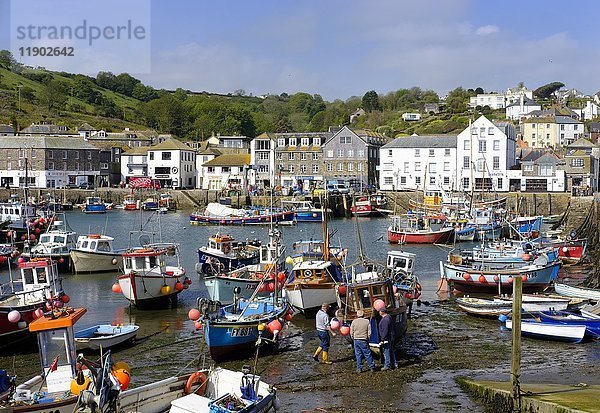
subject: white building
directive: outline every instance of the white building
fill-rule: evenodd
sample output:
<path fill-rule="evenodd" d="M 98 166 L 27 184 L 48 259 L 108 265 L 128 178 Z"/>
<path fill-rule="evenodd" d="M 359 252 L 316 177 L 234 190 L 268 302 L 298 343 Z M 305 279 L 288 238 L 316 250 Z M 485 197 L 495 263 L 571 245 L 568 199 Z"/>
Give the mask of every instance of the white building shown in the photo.
<path fill-rule="evenodd" d="M 402 115 L 402 119 L 405 121 L 417 121 L 421 120 L 421 114 L 417 113 L 403 113 Z"/>
<path fill-rule="evenodd" d="M 530 99 L 525 96 L 521 96 L 519 100 L 510 104 L 506 106 L 506 115 L 507 119 L 515 120 L 519 120 L 523 117 L 535 110 L 541 110 L 541 105 L 534 101 L 535 100 Z"/>
<path fill-rule="evenodd" d="M 203 164 L 204 164 L 212 160 L 218 156 L 222 155 L 221 151 L 207 141 L 204 141 L 198 149 L 196 157 L 196 187 L 200 189 L 204 188 L 207 177 L 205 176 L 206 168 L 203 168 Z"/>
<path fill-rule="evenodd" d="M 473 108 L 480 106 L 482 107 L 487 106 L 494 110 L 501 109 L 511 104 L 519 101 L 523 97 L 533 100 L 533 91 L 526 88 L 509 89 L 504 93 L 489 93 L 479 94 L 476 96 L 470 98 L 469 106 Z"/>
<path fill-rule="evenodd" d="M 276 174 L 275 169 L 275 158 L 276 138 L 275 134 L 265 132 L 253 139 L 250 143 L 250 164 L 252 165 L 252 169 L 249 173 L 249 182 L 253 185 L 258 185 L 266 188 L 271 186 L 274 174 Z"/>
<path fill-rule="evenodd" d="M 223 154 L 212 159 L 203 164 L 201 168 L 202 182 L 202 189 L 219 190 L 227 188 L 240 190 L 244 191 L 247 185 L 247 175 L 250 163 L 250 154 Z"/>
<path fill-rule="evenodd" d="M 173 138 L 170 138 L 157 145 L 148 148 L 148 176 L 160 182 L 162 188 L 175 188 L 179 189 L 186 188 L 195 188 L 196 184 L 196 172 L 195 168 L 196 158 L 196 151 L 189 146 Z"/>
<path fill-rule="evenodd" d="M 586 101 L 586 107 L 581 109 L 577 108 L 578 109 L 571 108 L 571 110 L 577 114 L 580 120 L 591 120 L 597 117 L 600 113 L 600 107 L 595 103 L 591 101 Z"/>
<path fill-rule="evenodd" d="M 120 158 L 121 162 L 121 182 L 128 184 L 131 178 L 140 177 L 148 177 L 148 162 L 147 160 L 149 147 L 134 147 L 122 153 Z"/>
<path fill-rule="evenodd" d="M 516 164 L 516 132 L 513 124 L 503 123 L 494 124 L 484 116 L 480 116 L 472 125 L 461 132 L 457 139 L 457 181 L 459 190 L 470 191 L 474 185 L 474 190 L 483 190 L 496 191 L 509 191 L 509 181 L 508 170 Z"/>
<path fill-rule="evenodd" d="M 456 188 L 457 142 L 457 136 L 439 135 L 441 136 L 414 136 L 397 138 L 380 148 L 380 180 L 379 185 L 381 190 L 437 190 L 441 188 L 448 191 Z"/>

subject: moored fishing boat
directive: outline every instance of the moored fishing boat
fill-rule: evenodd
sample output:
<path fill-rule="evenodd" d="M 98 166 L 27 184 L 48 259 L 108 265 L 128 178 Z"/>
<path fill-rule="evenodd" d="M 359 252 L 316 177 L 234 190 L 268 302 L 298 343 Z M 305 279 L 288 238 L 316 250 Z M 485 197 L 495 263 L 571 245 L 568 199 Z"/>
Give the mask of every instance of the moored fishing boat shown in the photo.
<path fill-rule="evenodd" d="M 129 194 L 124 197 L 123 204 L 123 209 L 127 211 L 138 210 L 140 209 L 140 203 L 133 194 Z"/>
<path fill-rule="evenodd" d="M 512 297 L 497 297 L 493 299 L 487 299 L 472 297 L 461 297 L 456 299 L 457 306 L 466 312 L 474 315 L 490 317 L 496 317 L 502 314 L 508 315 L 512 310 Z M 522 299 L 522 311 L 531 312 L 547 311 L 552 309 L 559 310 L 566 310 L 571 300 L 554 296 L 534 295 L 523 294 Z"/>
<path fill-rule="evenodd" d="M 49 258 L 57 261 L 59 272 L 68 272 L 72 268 L 70 256 L 70 250 L 75 247 L 77 238 L 76 232 L 69 228 L 64 213 L 55 215 L 51 220 L 47 231 L 41 234 L 37 243 L 33 246 L 26 245 L 22 254 L 23 258 Z"/>
<path fill-rule="evenodd" d="M 558 257 L 563 263 L 573 264 L 578 262 L 585 256 L 587 248 L 587 239 L 583 238 L 571 238 L 569 235 L 566 239 L 554 238 L 547 238 L 542 240 L 543 245 L 546 245 L 558 248 Z"/>
<path fill-rule="evenodd" d="M 558 309 L 553 310 L 541 311 L 538 314 L 542 321 L 553 324 L 574 325 L 584 325 L 586 328 L 586 335 L 592 338 L 600 338 L 600 316 L 596 316 L 580 313 L 579 314 L 567 311 L 557 311 Z"/>
<path fill-rule="evenodd" d="M 575 325 L 557 324 L 539 321 L 532 319 L 523 319 L 521 323 L 521 335 L 524 336 L 539 339 L 575 343 L 579 343 L 583 340 L 586 330 L 586 325 Z M 507 318 L 506 323 L 507 329 L 512 329 L 512 320 Z"/>
<path fill-rule="evenodd" d="M 190 215 L 190 224 L 239 225 L 268 225 L 272 223 L 287 224 L 291 225 L 295 223 L 293 211 L 286 211 L 270 208 L 263 209 L 257 208 L 248 210 L 236 209 L 216 203 L 209 203 L 203 213 L 197 212 Z"/>
<path fill-rule="evenodd" d="M 382 194 L 374 194 L 370 195 L 360 196 L 355 198 L 351 207 L 351 214 L 358 217 L 386 216 L 394 211 L 387 209 L 388 202 L 386 196 Z"/>
<path fill-rule="evenodd" d="M 147 211 L 151 211 L 158 210 L 159 208 L 159 200 L 156 195 L 154 196 L 148 197 L 147 199 L 142 202 L 142 208 Z"/>
<path fill-rule="evenodd" d="M 71 260 L 75 273 L 107 272 L 122 269 L 122 254 L 126 250 L 114 250 L 114 238 L 106 235 L 96 234 L 90 234 L 85 236 L 79 236 L 77 242 L 76 247 L 70 251 Z"/>
<path fill-rule="evenodd" d="M 390 278 L 392 279 L 397 291 L 408 306 L 410 315 L 412 308 L 413 300 L 421 298 L 422 288 L 417 276 L 413 273 L 416 260 L 416 254 L 402 251 L 397 251 L 393 250 L 387 252 L 386 266 L 386 270 Z"/>
<path fill-rule="evenodd" d="M 179 245 L 171 243 L 153 243 L 129 249 L 122 254 L 124 274 L 117 277 L 118 285 L 113 285 L 113 291 L 122 293 L 132 304 L 141 309 L 163 307 L 177 307 L 177 296 L 189 281 L 185 275 L 185 271 L 181 266 L 179 260 Z M 174 258 L 174 263 L 169 265 Z"/>
<path fill-rule="evenodd" d="M 282 200 L 281 203 L 284 210 L 290 210 L 294 212 L 295 216 L 295 220 L 298 222 L 321 222 L 323 219 L 324 210 L 328 213 L 333 212 L 329 209 L 325 209 L 322 207 L 316 207 L 311 201 L 293 200 Z"/>
<path fill-rule="evenodd" d="M 34 314 L 38 309 L 46 308 L 47 304 L 61 299 L 64 295 L 62 288 L 61 280 L 58 275 L 57 263 L 49 259 L 35 259 L 28 261 L 21 259 L 18 266 L 21 280 L 14 280 L 10 271 L 10 283 L 0 286 L 0 327 L 1 347 L 10 346 L 29 335 L 28 324 L 35 319 Z M 21 288 L 16 288 L 15 284 L 20 284 Z"/>
<path fill-rule="evenodd" d="M 102 324 L 89 327 L 85 329 L 75 332 L 74 336 L 77 350 L 89 349 L 90 350 L 105 350 L 118 345 L 134 340 L 139 329 L 138 325 L 118 325 Z"/>
<path fill-rule="evenodd" d="M 207 246 L 203 246 L 198 249 L 198 261 L 197 270 L 198 272 L 209 276 L 231 271 L 247 265 L 256 264 L 260 261 L 260 254 L 261 242 L 257 240 L 251 241 L 237 241 L 232 237 L 225 234 L 218 233 L 209 237 Z"/>
<path fill-rule="evenodd" d="M 163 208 L 167 211 L 174 211 L 177 209 L 176 204 L 176 202 L 173 197 L 170 193 L 163 193 L 160 195 L 159 202 L 159 208 Z"/>
<path fill-rule="evenodd" d="M 336 287 L 338 283 L 342 281 L 341 273 L 339 268 L 333 265 L 331 261 L 316 260 L 314 261 L 306 261 L 300 262 L 293 266 L 291 278 L 285 285 L 286 294 L 290 304 L 295 309 L 304 313 L 313 313 L 317 311 L 323 303 L 328 303 L 332 304 L 336 302 Z"/>
<path fill-rule="evenodd" d="M 512 231 L 514 237 L 519 238 L 524 236 L 536 238 L 540 234 L 543 216 L 525 216 L 523 217 L 517 217 L 510 222 Z"/>
<path fill-rule="evenodd" d="M 458 265 L 451 262 L 440 262 L 440 271 L 442 279 L 446 279 L 450 287 L 462 292 L 475 293 L 475 292 L 488 293 L 508 293 L 512 292 L 512 283 L 513 277 L 522 277 L 523 281 L 523 291 L 528 293 L 544 291 L 557 277 L 560 266 L 560 262 L 554 262 L 548 263 L 546 259 L 538 263 L 535 260 L 528 265 L 519 268 L 505 269 L 488 268 L 483 265 L 479 268 Z"/>
<path fill-rule="evenodd" d="M 564 283 L 554 282 L 554 288 L 557 293 L 564 296 L 570 297 L 574 297 L 593 300 L 596 301 L 600 301 L 600 290 L 589 288 L 577 286 L 572 286 Z"/>
<path fill-rule="evenodd" d="M 411 244 L 409 243 L 422 244 L 447 243 L 454 232 L 454 227 L 445 227 L 444 224 L 446 217 L 442 215 L 438 216 L 424 216 L 417 214 L 406 214 L 392 217 L 392 223 L 388 228 L 388 242 L 395 244 Z"/>
<path fill-rule="evenodd" d="M 105 204 L 100 197 L 87 197 L 82 211 L 87 214 L 98 214 L 107 212 L 107 208 Z"/>

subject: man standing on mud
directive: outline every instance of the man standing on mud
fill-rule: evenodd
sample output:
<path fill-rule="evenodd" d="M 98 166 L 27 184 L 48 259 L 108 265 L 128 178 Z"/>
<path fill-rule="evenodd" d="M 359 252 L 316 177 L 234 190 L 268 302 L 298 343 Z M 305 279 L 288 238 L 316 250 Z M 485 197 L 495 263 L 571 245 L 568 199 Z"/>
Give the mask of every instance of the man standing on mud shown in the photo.
<path fill-rule="evenodd" d="M 321 362 L 327 364 L 333 364 L 329 359 L 330 335 L 329 336 L 330 330 L 333 337 L 336 334 L 332 332 L 330 326 L 330 320 L 329 316 L 327 312 L 329 308 L 329 303 L 323 303 L 321 309 L 317 312 L 316 319 L 316 325 L 317 335 L 320 340 L 320 344 L 313 356 L 314 360 L 318 362 L 318 357 L 322 352 L 322 358 Z"/>
<path fill-rule="evenodd" d="M 375 364 L 372 357 L 369 345 L 369 339 L 371 335 L 371 331 L 370 320 L 364 318 L 364 310 L 358 310 L 356 314 L 357 318 L 352 321 L 350 328 L 350 335 L 353 340 L 358 373 L 362 373 L 362 360 L 365 359 L 371 372 L 375 371 Z"/>
<path fill-rule="evenodd" d="M 394 368 L 396 364 L 394 348 L 395 350 L 394 341 L 394 327 L 392 317 L 388 314 L 385 308 L 379 311 L 381 318 L 378 326 L 378 330 L 380 339 L 380 348 L 382 352 L 384 360 L 384 366 L 381 371 L 389 370 Z"/>

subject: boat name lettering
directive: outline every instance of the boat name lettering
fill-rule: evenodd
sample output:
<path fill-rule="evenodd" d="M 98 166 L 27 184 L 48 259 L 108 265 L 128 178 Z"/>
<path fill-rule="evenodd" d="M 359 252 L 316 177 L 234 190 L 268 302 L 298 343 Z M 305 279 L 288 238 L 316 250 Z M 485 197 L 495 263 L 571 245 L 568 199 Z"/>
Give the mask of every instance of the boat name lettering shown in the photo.
<path fill-rule="evenodd" d="M 249 336 L 251 332 L 252 328 L 250 327 L 244 327 L 240 328 L 232 328 L 230 332 L 231 333 L 231 337 L 242 337 Z"/>

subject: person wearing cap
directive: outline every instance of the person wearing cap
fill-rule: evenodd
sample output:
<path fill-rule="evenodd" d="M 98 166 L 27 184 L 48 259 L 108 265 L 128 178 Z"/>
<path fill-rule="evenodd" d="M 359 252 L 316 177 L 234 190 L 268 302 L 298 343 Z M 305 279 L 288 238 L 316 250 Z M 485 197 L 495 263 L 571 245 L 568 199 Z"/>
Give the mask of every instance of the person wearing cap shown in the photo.
<path fill-rule="evenodd" d="M 318 361 L 319 354 L 322 354 L 321 362 L 327 364 L 333 364 L 329 359 L 330 337 L 330 332 L 335 337 L 335 333 L 330 329 L 330 319 L 328 313 L 329 307 L 329 303 L 323 303 L 320 310 L 317 312 L 316 319 L 316 331 L 317 335 L 320 340 L 320 344 L 313 356 L 314 360 Z"/>
<path fill-rule="evenodd" d="M 389 370 L 395 367 L 396 364 L 394 348 L 395 350 L 394 341 L 394 327 L 392 318 L 385 308 L 379 311 L 381 318 L 378 325 L 378 329 L 380 340 L 380 348 L 382 352 L 384 360 L 384 366 L 381 371 Z"/>
<path fill-rule="evenodd" d="M 358 310 L 356 314 L 357 318 L 352 321 L 350 328 L 350 335 L 354 343 L 354 349 L 357 366 L 357 372 L 362 372 L 362 363 L 364 357 L 369 367 L 370 371 L 375 371 L 375 364 L 372 357 L 369 345 L 369 339 L 371 335 L 371 331 L 370 320 L 364 318 L 364 310 Z"/>

